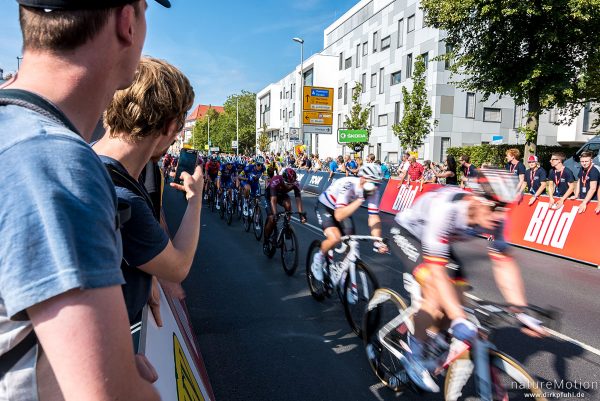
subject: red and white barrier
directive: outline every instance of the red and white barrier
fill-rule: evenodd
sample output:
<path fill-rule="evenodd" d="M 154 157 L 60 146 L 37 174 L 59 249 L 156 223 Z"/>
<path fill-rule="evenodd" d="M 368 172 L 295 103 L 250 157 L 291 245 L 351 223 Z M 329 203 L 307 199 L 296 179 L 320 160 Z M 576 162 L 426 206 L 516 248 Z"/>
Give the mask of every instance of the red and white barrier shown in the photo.
<path fill-rule="evenodd" d="M 509 217 L 510 224 L 507 228 L 505 235 L 508 242 L 520 246 L 600 266 L 600 253 L 597 248 L 600 243 L 600 216 L 594 213 L 598 202 L 591 201 L 584 213 L 578 214 L 578 206 L 581 202 L 577 200 L 567 200 L 559 210 L 549 208 L 548 197 L 541 197 L 532 206 L 528 205 L 531 195 L 525 195 L 522 201 L 511 209 Z M 381 198 L 380 210 L 389 213 L 395 214 L 411 206 L 415 199 L 424 193 L 442 187 L 438 184 L 421 184 L 413 183 L 398 188 L 399 181 L 391 178 Z"/>

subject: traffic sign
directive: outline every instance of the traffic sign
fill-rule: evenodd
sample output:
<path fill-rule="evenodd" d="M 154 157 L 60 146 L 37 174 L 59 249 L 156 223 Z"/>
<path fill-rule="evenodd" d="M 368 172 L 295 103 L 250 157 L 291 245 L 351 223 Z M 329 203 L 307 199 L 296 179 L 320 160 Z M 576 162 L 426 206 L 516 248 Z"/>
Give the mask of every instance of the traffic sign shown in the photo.
<path fill-rule="evenodd" d="M 314 134 L 332 134 L 332 128 L 331 126 L 319 125 L 305 125 L 304 124 L 303 129 L 305 133 Z"/>
<path fill-rule="evenodd" d="M 339 129 L 338 132 L 338 143 L 349 143 L 364 142 L 364 143 L 368 142 L 368 130 L 351 130 Z"/>
<path fill-rule="evenodd" d="M 209 149 L 209 145 L 205 145 L 204 149 L 208 151 Z"/>
<path fill-rule="evenodd" d="M 238 141 L 236 140 L 232 140 L 232 148 L 237 148 L 238 146 Z"/>
<path fill-rule="evenodd" d="M 308 111 L 324 111 L 333 112 L 333 100 L 334 88 L 324 88 L 320 87 L 304 86 L 303 91 L 303 110 Z"/>
<path fill-rule="evenodd" d="M 333 122 L 333 113 L 328 112 L 304 111 L 304 115 L 303 122 L 305 124 L 322 125 L 331 126 Z"/>
<path fill-rule="evenodd" d="M 211 147 L 210 150 L 212 152 L 219 152 L 220 148 L 219 150 L 219 147 Z"/>

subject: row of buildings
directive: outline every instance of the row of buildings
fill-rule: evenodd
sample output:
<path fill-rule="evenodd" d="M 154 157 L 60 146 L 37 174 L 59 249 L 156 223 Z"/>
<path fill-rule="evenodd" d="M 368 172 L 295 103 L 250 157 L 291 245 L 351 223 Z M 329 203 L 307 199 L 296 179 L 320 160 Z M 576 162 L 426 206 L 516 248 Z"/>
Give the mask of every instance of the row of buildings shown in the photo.
<path fill-rule="evenodd" d="M 419 151 L 419 158 L 442 161 L 448 147 L 488 143 L 524 143 L 524 139 L 516 129 L 525 124 L 527 111 L 509 98 L 493 97 L 483 103 L 480 94 L 464 91 L 451 84 L 447 63 L 433 59 L 446 51 L 443 31 L 426 26 L 418 0 L 362 0 L 324 30 L 324 45 L 320 52 L 311 56 L 279 81 L 268 85 L 257 93 L 256 112 L 257 135 L 261 134 L 265 126 L 270 139 L 272 151 L 282 151 L 293 147 L 292 139 L 301 125 L 300 99 L 301 83 L 301 67 L 305 86 L 334 88 L 334 100 L 332 134 L 302 134 L 300 139 L 312 153 L 317 153 L 322 157 L 348 153 L 353 151 L 337 143 L 337 130 L 344 127 L 345 117 L 350 113 L 352 89 L 357 81 L 362 84 L 361 104 L 371 106 L 370 121 L 372 128 L 370 139 L 365 152 L 374 153 L 380 160 L 396 163 L 402 150 L 391 127 L 402 118 L 402 86 L 412 89 L 412 71 L 417 56 L 422 55 L 427 65 L 427 86 L 429 101 L 438 124 Z M 574 145 L 586 142 L 593 133 L 590 126 L 595 117 L 588 107 L 569 125 L 555 125 L 558 113 L 551 111 L 541 116 L 538 143 L 544 145 Z"/>

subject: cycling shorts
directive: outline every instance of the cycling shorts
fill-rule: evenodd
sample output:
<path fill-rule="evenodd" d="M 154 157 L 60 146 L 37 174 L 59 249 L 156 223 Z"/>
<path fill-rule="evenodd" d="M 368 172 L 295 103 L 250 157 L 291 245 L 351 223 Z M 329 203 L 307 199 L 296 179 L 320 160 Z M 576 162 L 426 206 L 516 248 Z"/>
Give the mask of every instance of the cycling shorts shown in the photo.
<path fill-rule="evenodd" d="M 391 230 L 391 237 L 392 239 L 390 249 L 393 255 L 400 259 L 405 272 L 411 272 L 419 284 L 422 286 L 431 274 L 430 269 L 439 267 L 433 267 L 431 263 L 435 264 L 445 260 L 445 267 L 451 280 L 455 285 L 464 286 L 469 286 L 462 264 L 456 255 L 454 248 L 450 245 L 450 253 L 448 258 L 443 258 L 424 255 L 421 241 L 402 226 L 395 224 Z"/>
<path fill-rule="evenodd" d="M 285 202 L 290 200 L 289 194 L 288 196 L 287 192 L 286 194 L 277 194 L 277 203 L 278 205 L 283 207 Z M 273 212 L 271 206 L 271 202 L 270 197 L 266 197 L 266 202 L 265 209 L 267 216 L 269 216 L 273 215 Z"/>
<path fill-rule="evenodd" d="M 341 221 L 336 220 L 334 214 L 334 210 L 317 201 L 315 208 L 315 212 L 317 219 L 323 230 L 331 227 L 335 227 L 339 229 L 342 235 L 355 235 L 355 227 L 354 222 L 352 216 L 349 217 Z"/>
<path fill-rule="evenodd" d="M 207 173 L 208 177 L 212 180 L 211 181 L 215 182 L 218 176 L 218 171 L 214 173 L 208 172 Z"/>

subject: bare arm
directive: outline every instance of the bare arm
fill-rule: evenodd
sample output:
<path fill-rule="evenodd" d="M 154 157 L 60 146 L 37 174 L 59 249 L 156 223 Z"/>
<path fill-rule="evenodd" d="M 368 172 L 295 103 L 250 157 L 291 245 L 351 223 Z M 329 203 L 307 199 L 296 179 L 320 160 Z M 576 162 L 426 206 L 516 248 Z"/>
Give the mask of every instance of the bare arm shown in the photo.
<path fill-rule="evenodd" d="M 526 306 L 527 302 L 523 280 L 518 266 L 514 259 L 510 258 L 504 258 L 501 260 L 493 260 L 493 272 L 496 284 L 507 303 L 518 306 Z"/>
<path fill-rule="evenodd" d="M 334 212 L 334 216 L 336 220 L 341 221 L 345 219 L 350 216 L 357 211 L 363 203 L 364 199 L 358 198 L 346 206 L 340 207 L 341 208 L 336 208 Z"/>
<path fill-rule="evenodd" d="M 47 300 L 28 309 L 28 315 L 55 374 L 59 385 L 66 401 L 78 401 L 84 398 L 91 401 L 126 400 L 159 400 L 160 398 L 150 383 L 142 379 L 136 369 L 129 326 L 121 289 L 118 285 L 104 288 L 88 290 L 72 290 Z"/>
<path fill-rule="evenodd" d="M 378 214 L 373 214 L 368 216 L 368 225 L 371 231 L 371 235 L 375 237 L 382 237 L 381 220 Z"/>

